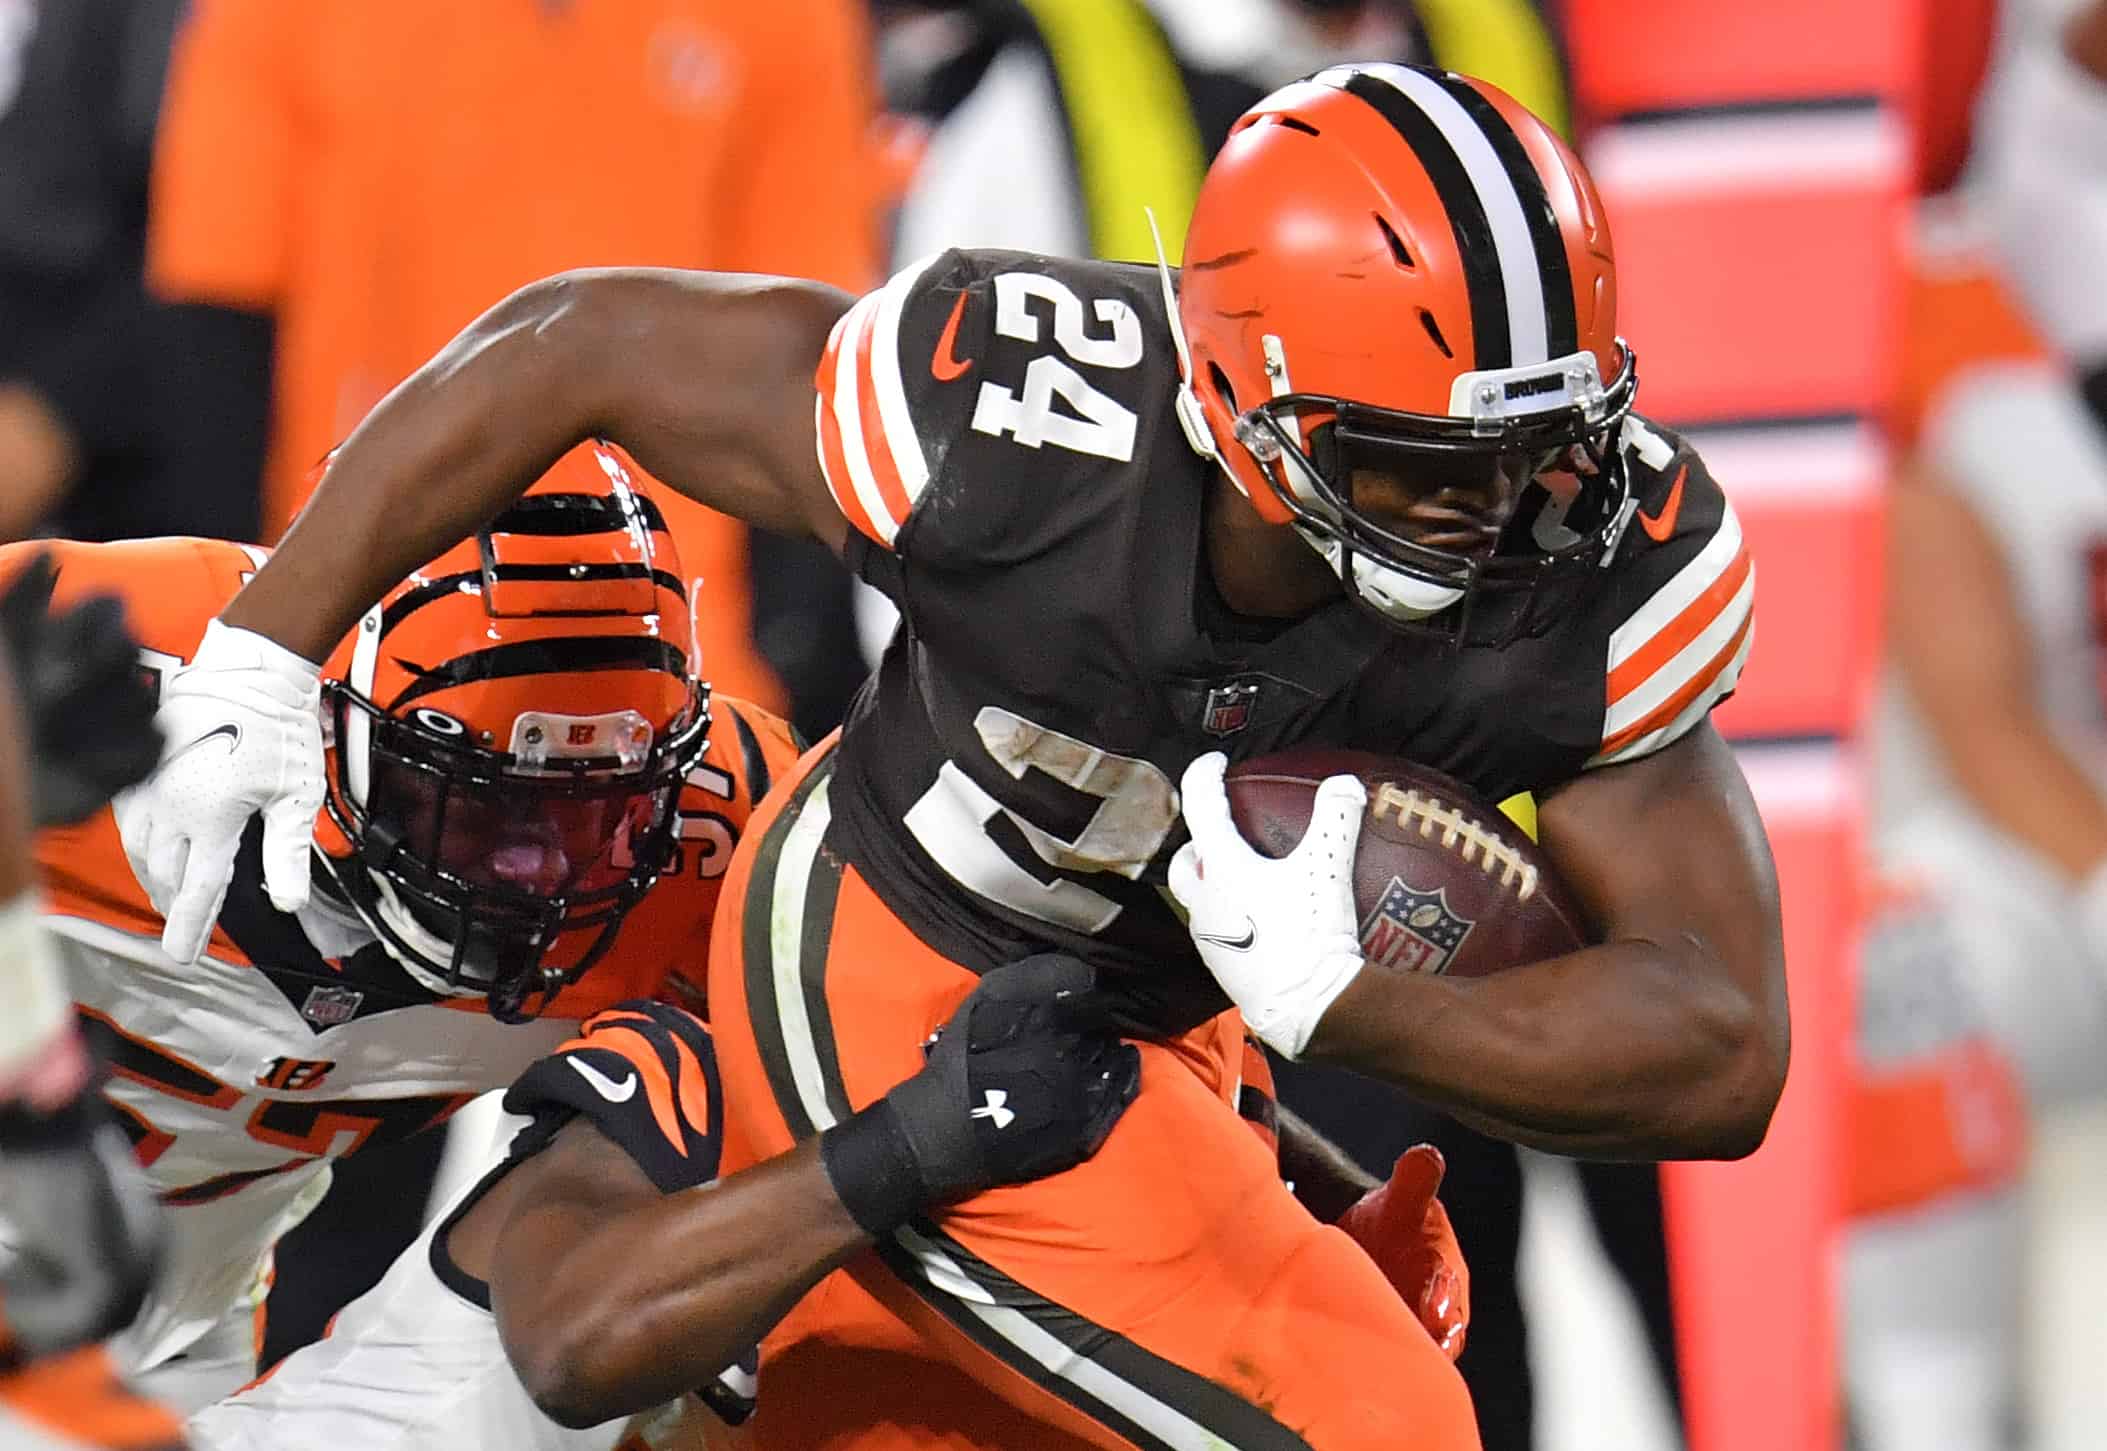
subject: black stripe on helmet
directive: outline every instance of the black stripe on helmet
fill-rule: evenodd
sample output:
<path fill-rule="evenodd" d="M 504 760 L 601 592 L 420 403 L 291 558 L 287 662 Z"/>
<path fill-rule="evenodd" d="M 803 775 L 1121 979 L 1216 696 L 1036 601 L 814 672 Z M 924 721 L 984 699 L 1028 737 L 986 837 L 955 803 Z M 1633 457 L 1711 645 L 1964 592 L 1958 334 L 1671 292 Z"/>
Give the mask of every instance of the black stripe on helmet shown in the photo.
<path fill-rule="evenodd" d="M 508 534 L 550 537 L 566 537 L 605 532 L 627 532 L 631 516 L 618 494 L 555 492 L 522 496 L 480 531 L 483 535 Z M 665 533 L 667 526 L 662 511 L 648 495 L 632 490 L 625 493 L 648 531 Z"/>
<path fill-rule="evenodd" d="M 600 563 L 579 565 L 494 565 L 487 571 L 461 571 L 433 577 L 398 597 L 383 609 L 380 630 L 384 642 L 403 621 L 426 606 L 460 592 L 463 584 L 480 584 L 489 579 L 497 581 L 560 581 L 650 578 L 660 587 L 671 591 L 685 605 L 688 596 L 685 583 L 673 573 L 636 563 Z M 618 613 L 623 612 L 598 612 L 550 611 L 551 615 Z"/>
<path fill-rule="evenodd" d="M 1424 166 L 1446 210 L 1464 271 L 1475 342 L 1474 368 L 1480 370 L 1509 367 L 1513 364 L 1510 322 L 1501 268 L 1491 223 L 1464 164 L 1434 122 L 1402 91 L 1373 75 L 1356 70 L 1345 79 L 1344 89 L 1373 107 L 1396 129 Z"/>
<path fill-rule="evenodd" d="M 766 756 L 753 729 L 735 707 L 728 711 L 740 744 L 748 797 L 752 801 L 762 800 L 767 795 L 772 783 Z"/>
<path fill-rule="evenodd" d="M 687 660 L 683 651 L 662 640 L 615 636 L 569 636 L 550 639 L 504 643 L 463 655 L 428 668 L 398 658 L 397 663 L 418 677 L 384 709 L 392 713 L 421 698 L 459 685 L 538 674 L 583 673 L 614 670 L 658 670 L 686 680 Z"/>
<path fill-rule="evenodd" d="M 1516 191 L 1528 226 L 1542 284 L 1549 358 L 1565 357 L 1579 349 L 1577 312 L 1570 266 L 1558 219 L 1542 177 L 1510 123 L 1481 91 L 1454 73 L 1441 73 L 1434 77 L 1483 131 Z"/>

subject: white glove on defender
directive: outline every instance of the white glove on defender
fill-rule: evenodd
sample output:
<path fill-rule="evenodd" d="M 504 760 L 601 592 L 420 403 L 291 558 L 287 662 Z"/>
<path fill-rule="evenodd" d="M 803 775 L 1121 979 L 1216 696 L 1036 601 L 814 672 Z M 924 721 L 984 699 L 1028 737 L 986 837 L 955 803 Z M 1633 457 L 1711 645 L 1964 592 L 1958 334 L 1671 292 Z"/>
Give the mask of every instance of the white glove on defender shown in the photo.
<path fill-rule="evenodd" d="M 160 767 L 145 783 L 115 799 L 114 808 L 128 862 L 156 909 L 165 916 L 163 949 L 178 960 L 195 961 L 202 953 L 227 892 L 240 839 L 251 815 L 264 815 L 262 860 L 266 889 L 278 910 L 291 912 L 307 904 L 314 820 L 323 803 L 324 773 L 319 714 L 319 668 L 265 636 L 213 620 L 192 661 L 164 682 L 156 718 L 168 745 Z"/>
<path fill-rule="evenodd" d="M 1260 1039 L 1292 1060 L 1302 1053 L 1322 1016 L 1363 966 L 1352 891 L 1352 869 L 1367 791 L 1355 776 L 1328 777 L 1316 791 L 1310 827 L 1296 849 L 1283 859 L 1266 858 L 1250 846 L 1232 820 L 1224 785 L 1226 757 L 1218 752 L 1201 756 L 1188 767 L 1181 784 L 1183 812 L 1193 838 L 1176 853 L 1169 868 L 1169 889 L 1189 914 L 1188 928 L 1204 962 Z"/>

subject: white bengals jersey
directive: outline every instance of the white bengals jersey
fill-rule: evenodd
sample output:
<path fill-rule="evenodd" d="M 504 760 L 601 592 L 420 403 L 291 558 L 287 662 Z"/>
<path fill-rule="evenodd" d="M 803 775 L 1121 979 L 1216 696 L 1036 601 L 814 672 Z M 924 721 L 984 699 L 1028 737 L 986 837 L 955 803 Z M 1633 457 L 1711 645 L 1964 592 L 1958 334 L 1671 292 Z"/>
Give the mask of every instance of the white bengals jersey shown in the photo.
<path fill-rule="evenodd" d="M 129 868 L 111 812 L 38 836 L 48 913 L 79 1013 L 111 1064 L 106 1094 L 169 1215 L 171 1252 L 141 1316 L 113 1347 L 134 1373 L 186 1356 L 191 1371 L 214 1362 L 203 1387 L 161 1378 L 154 1388 L 186 1410 L 228 1392 L 254 1374 L 253 1310 L 263 1291 L 272 1243 L 305 1215 L 326 1188 L 330 1159 L 435 1126 L 476 1095 L 504 1086 L 573 1031 L 578 1021 L 620 1000 L 657 994 L 690 963 L 701 969 L 721 877 L 753 803 L 796 758 L 789 728 L 755 707 L 717 696 L 709 745 L 679 801 L 677 859 L 626 921 L 609 955 L 555 999 L 540 1023 L 502 1025 L 475 999 L 439 997 L 409 978 L 352 916 L 318 903 L 295 918 L 275 911 L 261 885 L 259 827 L 244 839 L 220 921 L 200 962 L 182 965 L 160 951 L 161 923 Z M 55 551 L 60 605 L 94 591 L 119 595 L 150 671 L 178 670 L 262 553 L 222 541 L 170 538 L 99 545 L 42 542 L 0 549 L 0 580 L 20 566 L 31 546 Z"/>
<path fill-rule="evenodd" d="M 710 1036 L 701 1021 L 663 1003 L 624 1003 L 587 1021 L 580 1034 L 529 1069 L 504 1098 L 504 1109 L 531 1117 L 504 1120 L 492 1136 L 473 1184 L 454 1197 L 376 1287 L 338 1313 L 324 1338 L 292 1354 L 260 1382 L 194 1416 L 186 1427 L 194 1451 L 620 1451 L 658 1451 L 743 1444 L 734 1428 L 751 1413 L 756 1368 L 752 1360 L 727 1369 L 716 1383 L 646 1415 L 581 1429 L 564 1428 L 540 1412 L 509 1363 L 490 1308 L 490 1285 L 463 1270 L 448 1251 L 448 1233 L 502 1177 L 546 1146 L 566 1123 L 581 1114 L 634 1159 L 661 1192 L 673 1193 L 712 1182 L 719 1170 L 723 1101 Z M 643 1082 L 647 1090 L 612 1098 L 591 1083 Z"/>
<path fill-rule="evenodd" d="M 1967 502 L 1997 544 L 2033 661 L 2035 705 L 2073 757 L 2107 791 L 2107 445 L 2067 374 L 2051 362 L 2015 360 L 1976 367 L 1947 388 L 1926 423 L 1921 450 L 1941 482 Z M 1907 855 L 1911 839 L 1928 815 L 1960 818 L 1987 831 L 1951 779 L 1904 689 L 1891 673 L 1884 681 L 1873 725 L 1876 844 L 1884 856 Z"/>

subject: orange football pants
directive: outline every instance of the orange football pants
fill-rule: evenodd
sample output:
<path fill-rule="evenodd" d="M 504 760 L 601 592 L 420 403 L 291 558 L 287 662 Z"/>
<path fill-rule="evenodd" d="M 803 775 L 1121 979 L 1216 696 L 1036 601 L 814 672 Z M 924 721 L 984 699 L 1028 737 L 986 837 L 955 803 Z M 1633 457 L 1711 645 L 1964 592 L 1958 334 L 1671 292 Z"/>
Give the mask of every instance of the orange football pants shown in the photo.
<path fill-rule="evenodd" d="M 1233 1107 L 1244 1049 L 1240 1022 L 1230 1013 L 1174 1041 L 1142 1044 L 1142 1090 L 1099 1154 L 1086 1164 L 1039 1182 L 985 1193 L 918 1220 L 818 1286 L 764 1342 L 757 1441 L 768 1447 L 1229 1448 L 1250 1451 L 1472 1451 L 1480 1445 L 1464 1383 L 1374 1265 L 1343 1233 L 1317 1224 L 1282 1185 L 1273 1156 Z M 777 1153 L 872 1102 L 922 1065 L 922 1044 L 975 986 L 975 974 L 918 941 L 830 846 L 832 753 L 823 743 L 762 806 L 733 861 L 713 937 L 709 1000 L 727 1100 L 727 1172 Z"/>

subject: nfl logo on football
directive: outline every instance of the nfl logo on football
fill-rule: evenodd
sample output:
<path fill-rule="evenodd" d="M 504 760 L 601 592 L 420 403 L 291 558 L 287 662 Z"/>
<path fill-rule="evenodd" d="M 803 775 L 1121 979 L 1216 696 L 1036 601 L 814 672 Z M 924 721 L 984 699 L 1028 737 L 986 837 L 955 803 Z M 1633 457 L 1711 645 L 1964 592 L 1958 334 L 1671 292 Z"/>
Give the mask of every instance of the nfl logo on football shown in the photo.
<path fill-rule="evenodd" d="M 1410 887 L 1400 877 L 1393 877 L 1376 907 L 1361 925 L 1359 938 L 1368 963 L 1403 972 L 1442 973 L 1475 924 L 1450 910 L 1442 890 L 1427 892 Z"/>

